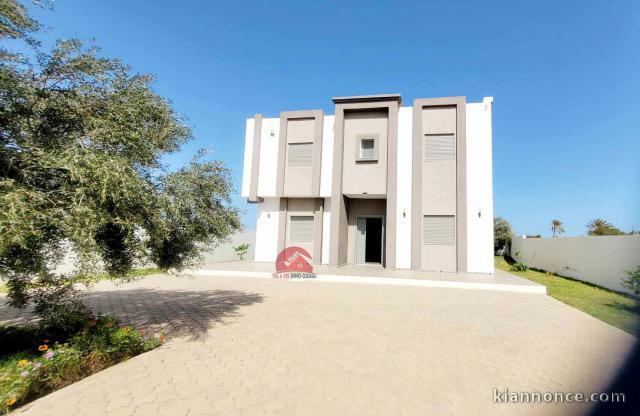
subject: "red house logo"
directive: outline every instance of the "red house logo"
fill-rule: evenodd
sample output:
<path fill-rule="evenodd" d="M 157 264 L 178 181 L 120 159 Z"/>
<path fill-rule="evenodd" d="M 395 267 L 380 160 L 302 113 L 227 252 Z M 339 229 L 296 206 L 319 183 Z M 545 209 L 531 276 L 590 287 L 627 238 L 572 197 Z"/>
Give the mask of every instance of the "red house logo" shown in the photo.
<path fill-rule="evenodd" d="M 294 246 L 287 247 L 278 254 L 275 264 L 276 271 L 273 275 L 274 278 L 315 278 L 316 276 L 313 272 L 313 268 L 311 264 L 312 258 L 306 250 L 302 248 Z"/>

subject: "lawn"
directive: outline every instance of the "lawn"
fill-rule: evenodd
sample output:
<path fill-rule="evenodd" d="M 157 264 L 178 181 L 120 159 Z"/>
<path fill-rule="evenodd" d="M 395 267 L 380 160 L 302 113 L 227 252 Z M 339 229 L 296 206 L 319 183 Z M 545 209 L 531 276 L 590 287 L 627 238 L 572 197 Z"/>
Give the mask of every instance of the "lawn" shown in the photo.
<path fill-rule="evenodd" d="M 612 291 L 602 287 L 544 272 L 531 269 L 521 272 L 509 270 L 509 264 L 504 258 L 496 256 L 495 261 L 496 268 L 530 280 L 546 286 L 548 295 L 599 319 L 636 336 L 640 336 L 640 300 L 627 295 Z"/>

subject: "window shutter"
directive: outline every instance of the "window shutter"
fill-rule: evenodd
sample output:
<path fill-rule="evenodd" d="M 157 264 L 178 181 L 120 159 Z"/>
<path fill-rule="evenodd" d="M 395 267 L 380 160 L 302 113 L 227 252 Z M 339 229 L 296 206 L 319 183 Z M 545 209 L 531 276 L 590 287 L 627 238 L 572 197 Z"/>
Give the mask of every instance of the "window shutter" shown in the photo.
<path fill-rule="evenodd" d="M 447 134 L 445 135 L 426 135 L 424 142 L 424 161 L 454 160 L 455 160 L 455 134 Z"/>
<path fill-rule="evenodd" d="M 313 143 L 292 143 L 288 145 L 288 166 L 312 166 Z"/>
<path fill-rule="evenodd" d="M 428 215 L 423 217 L 423 245 L 455 245 L 455 233 L 456 229 L 455 222 L 455 216 L 451 215 Z"/>
<path fill-rule="evenodd" d="M 312 216 L 290 216 L 290 223 L 289 240 L 299 242 L 309 242 L 313 241 L 314 217 Z"/>

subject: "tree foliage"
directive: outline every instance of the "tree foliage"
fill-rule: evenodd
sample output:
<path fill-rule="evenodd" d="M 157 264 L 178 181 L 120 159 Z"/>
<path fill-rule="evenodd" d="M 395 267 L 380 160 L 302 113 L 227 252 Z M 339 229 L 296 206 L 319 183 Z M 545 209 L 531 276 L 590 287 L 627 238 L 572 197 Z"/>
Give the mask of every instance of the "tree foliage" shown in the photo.
<path fill-rule="evenodd" d="M 494 253 L 497 253 L 501 250 L 510 246 L 511 240 L 514 234 L 511 226 L 508 221 L 501 217 L 494 217 Z"/>
<path fill-rule="evenodd" d="M 136 74 L 118 60 L 99 57 L 97 49 L 84 47 L 78 40 L 58 41 L 52 52 L 46 53 L 34 46 L 34 58 L 5 54 L 0 65 L 0 272 L 7 283 L 11 305 L 23 307 L 32 299 L 40 315 L 61 314 L 60 308 L 81 310 L 73 284 L 98 271 L 105 271 L 113 278 L 124 278 L 134 265 L 154 263 L 163 270 L 188 267 L 197 259 L 200 246 L 217 244 L 240 227 L 238 211 L 229 205 L 232 188 L 229 170 L 220 162 L 205 161 L 201 154 L 177 172 L 168 172 L 161 166 L 161 157 L 175 151 L 192 138 L 190 129 L 168 101 L 152 90 L 152 76 Z M 2 0 L 1 36 L 24 38 L 36 25 L 14 1 Z M 74 272 L 60 273 L 55 269 L 70 250 L 76 255 Z"/>
<path fill-rule="evenodd" d="M 23 39 L 30 43 L 35 43 L 35 41 L 30 35 L 41 27 L 39 23 L 30 17 L 23 5 L 14 0 L 0 0 L 0 39 L 4 38 L 17 39 Z"/>
<path fill-rule="evenodd" d="M 557 219 L 553 219 L 551 222 L 551 229 L 554 237 L 558 236 L 564 233 L 565 231 L 562 221 L 561 221 Z"/>
<path fill-rule="evenodd" d="M 590 221 L 586 226 L 587 230 L 587 234 L 591 236 L 614 235 L 624 235 L 625 233 L 618 228 L 614 226 L 606 220 L 599 218 Z"/>
<path fill-rule="evenodd" d="M 640 297 L 640 266 L 635 267 L 637 268 L 631 270 L 627 270 L 626 273 L 628 277 L 622 279 L 622 285 L 626 288 L 630 290 L 636 297 Z"/>

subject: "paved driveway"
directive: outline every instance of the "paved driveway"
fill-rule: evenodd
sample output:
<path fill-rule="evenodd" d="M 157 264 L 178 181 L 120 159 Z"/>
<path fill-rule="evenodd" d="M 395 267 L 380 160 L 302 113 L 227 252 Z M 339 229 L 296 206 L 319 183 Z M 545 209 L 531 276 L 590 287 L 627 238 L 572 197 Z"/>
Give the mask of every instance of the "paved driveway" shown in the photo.
<path fill-rule="evenodd" d="M 111 368 L 43 398 L 21 409 L 28 415 L 163 415 L 288 415 L 299 414 L 360 415 L 583 414 L 589 410 L 588 404 L 515 404 L 493 403 L 493 387 L 512 391 L 575 392 L 607 391 L 608 383 L 637 339 L 544 295 L 481 291 L 219 277 L 175 278 L 160 276 L 121 286 L 105 282 L 97 284 L 87 299 L 97 311 L 116 313 L 124 320 L 149 329 L 165 327 L 172 340 L 158 349 Z M 6 309 L 0 310 L 3 317 L 10 318 Z"/>

